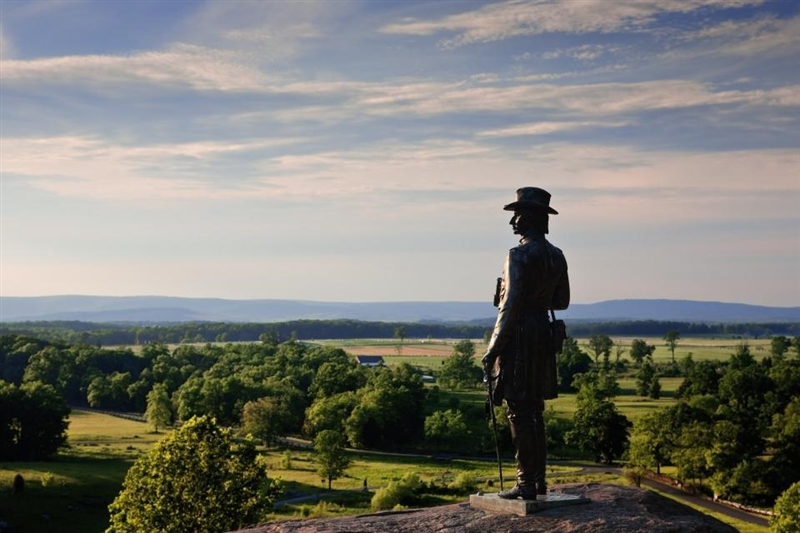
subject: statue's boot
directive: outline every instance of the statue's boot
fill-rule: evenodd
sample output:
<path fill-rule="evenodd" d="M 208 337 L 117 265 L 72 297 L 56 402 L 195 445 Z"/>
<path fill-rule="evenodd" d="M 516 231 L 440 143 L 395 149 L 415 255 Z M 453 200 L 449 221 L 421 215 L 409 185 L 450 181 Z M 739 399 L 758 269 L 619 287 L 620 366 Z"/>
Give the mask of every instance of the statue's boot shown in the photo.
<path fill-rule="evenodd" d="M 498 493 L 498 497 L 505 499 L 512 499 L 535 500 L 537 499 L 536 491 L 531 487 L 525 488 L 517 484 L 510 489 L 506 491 L 502 491 Z"/>
<path fill-rule="evenodd" d="M 512 440 L 516 449 L 517 485 L 508 492 L 509 496 L 498 495 L 501 497 L 531 499 L 536 499 L 537 485 L 536 428 L 536 420 L 533 412 L 510 414 Z"/>

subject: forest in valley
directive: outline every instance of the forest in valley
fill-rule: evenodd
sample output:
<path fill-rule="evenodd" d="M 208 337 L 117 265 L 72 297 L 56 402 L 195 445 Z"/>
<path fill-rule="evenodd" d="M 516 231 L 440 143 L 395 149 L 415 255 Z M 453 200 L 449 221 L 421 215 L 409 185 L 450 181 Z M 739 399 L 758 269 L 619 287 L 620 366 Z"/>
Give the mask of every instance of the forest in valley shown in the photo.
<path fill-rule="evenodd" d="M 193 423 L 190 428 L 228 428 L 241 438 L 249 435 L 264 446 L 290 436 L 313 441 L 337 433 L 342 447 L 368 450 L 437 452 L 491 455 L 494 448 L 493 432 L 485 417 L 479 356 L 472 340 L 453 341 L 452 352 L 438 367 L 422 369 L 405 361 L 385 366 L 363 367 L 343 347 L 299 340 L 302 322 L 287 334 L 279 326 L 262 324 L 256 342 L 232 342 L 246 327 L 232 324 L 226 331 L 211 323 L 114 330 L 109 325 L 107 336 L 158 332 L 157 336 L 134 347 L 105 346 L 79 338 L 64 339 L 63 326 L 39 335 L 8 333 L 0 335 L 0 461 L 53 460 L 66 444 L 67 415 L 75 407 L 143 415 L 156 430 Z M 675 359 L 675 346 L 687 337 L 672 329 L 662 336 L 673 358 L 654 360 L 655 345 L 637 337 L 623 347 L 603 332 L 568 340 L 557 358 L 560 391 L 571 403 L 569 417 L 550 408 L 546 414 L 548 453 L 553 458 L 584 459 L 608 464 L 621 462 L 633 477 L 666 471 L 685 487 L 734 502 L 770 508 L 779 496 L 800 479 L 800 337 L 773 334 L 756 355 L 744 338 L 723 359 L 705 359 L 688 354 Z M 668 402 L 637 417 L 617 406 L 622 395 L 644 403 L 666 398 Z M 498 408 L 501 447 L 512 449 L 506 419 Z M 393 325 L 391 334 L 400 344 L 418 331 Z M 192 343 L 169 345 L 161 341 L 173 334 Z M 316 333 L 332 333 L 343 324 L 334 323 Z M 193 342 L 212 333 L 217 342 Z M 621 382 L 634 383 L 635 391 L 622 390 Z M 422 376 L 429 374 L 436 383 L 426 383 Z M 486 329 L 465 331 L 483 336 Z M 661 383 L 676 383 L 670 390 Z"/>
<path fill-rule="evenodd" d="M 299 320 L 269 323 L 192 322 L 147 324 L 125 323 L 118 324 L 75 321 L 33 321 L 0 323 L 0 334 L 18 334 L 49 340 L 105 346 L 157 343 L 169 344 L 219 342 L 252 342 L 269 338 L 280 343 L 295 337 L 306 340 L 323 339 L 393 339 L 398 328 L 403 328 L 408 338 L 461 339 L 481 339 L 495 323 L 490 319 L 465 323 L 407 322 L 379 322 L 339 319 L 335 320 Z M 685 336 L 739 336 L 757 339 L 777 335 L 792 337 L 800 335 L 800 322 L 718 323 L 711 324 L 688 322 L 644 320 L 640 321 L 601 322 L 576 320 L 567 322 L 572 337 L 587 337 L 593 334 L 633 336 L 661 336 L 670 331 L 676 331 Z"/>

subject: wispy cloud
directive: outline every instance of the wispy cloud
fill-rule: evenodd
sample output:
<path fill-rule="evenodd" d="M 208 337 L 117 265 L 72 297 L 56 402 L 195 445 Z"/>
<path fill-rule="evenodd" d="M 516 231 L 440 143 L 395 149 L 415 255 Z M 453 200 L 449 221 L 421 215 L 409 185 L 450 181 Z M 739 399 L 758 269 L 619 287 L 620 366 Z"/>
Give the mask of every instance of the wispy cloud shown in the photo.
<path fill-rule="evenodd" d="M 696 31 L 683 33 L 679 37 L 680 41 L 696 44 L 689 49 L 680 48 L 667 53 L 667 57 L 678 57 L 701 54 L 716 54 L 753 57 L 751 56 L 767 57 L 777 55 L 795 55 L 800 45 L 800 17 L 785 19 L 778 19 L 774 17 L 762 17 L 754 20 L 731 20 L 708 26 Z"/>
<path fill-rule="evenodd" d="M 644 0 L 636 2 L 610 2 L 603 0 L 585 0 L 578 2 L 569 0 L 543 1 L 514 0 L 507 2 L 486 5 L 478 9 L 444 17 L 438 20 L 426 21 L 410 19 L 384 26 L 381 30 L 386 33 L 414 35 L 431 35 L 439 33 L 455 33 L 455 37 L 441 41 L 440 46 L 451 48 L 476 43 L 483 43 L 501 40 L 517 36 L 557 32 L 579 33 L 629 31 L 640 29 L 653 22 L 658 15 L 672 13 L 687 13 L 703 8 L 728 8 L 760 4 L 764 0 Z"/>
<path fill-rule="evenodd" d="M 291 2 L 251 2 L 217 1 L 206 2 L 178 29 L 178 40 L 185 42 L 236 50 L 249 55 L 262 64 L 283 63 L 301 56 L 313 47 L 313 43 L 323 38 L 330 40 L 335 36 L 330 34 L 340 21 L 353 13 L 356 4 L 345 0 L 333 2 L 317 1 Z"/>
<path fill-rule="evenodd" d="M 28 83 L 54 85 L 87 86 L 103 90 L 109 87 L 119 87 L 137 83 L 164 86 L 186 86 L 199 90 L 240 91 L 245 90 L 262 90 L 268 86 L 269 78 L 261 71 L 243 62 L 240 56 L 233 52 L 190 45 L 179 44 L 166 51 L 142 52 L 124 56 L 101 55 L 71 56 L 26 60 L 6 60 L 2 61 L 3 83 L 10 84 Z"/>
<path fill-rule="evenodd" d="M 163 144 L 147 146 L 125 146 L 95 137 L 52 137 L 48 138 L 7 138 L 3 140 L 3 173 L 24 177 L 33 186 L 62 196 L 122 200 L 194 198 L 240 197 L 250 193 L 254 186 L 243 177 L 232 178 L 226 175 L 217 175 L 212 163 L 220 158 L 235 155 L 244 155 L 291 144 L 298 141 L 290 138 L 253 140 L 248 142 L 206 142 Z M 48 154 L 46 158 L 41 157 L 42 152 Z"/>
<path fill-rule="evenodd" d="M 558 49 L 549 51 L 542 54 L 542 59 L 555 59 L 561 57 L 566 56 L 585 63 L 589 63 L 605 55 L 615 55 L 620 53 L 624 49 L 620 46 L 616 45 L 602 45 L 589 44 L 565 49 Z"/>
<path fill-rule="evenodd" d="M 428 115 L 457 112 L 467 109 L 474 111 L 516 111 L 522 109 L 538 108 L 590 115 L 614 114 L 663 109 L 679 109 L 699 106 L 736 104 L 759 106 L 800 106 L 799 85 L 766 90 L 738 91 L 717 91 L 709 84 L 688 80 L 660 80 L 634 83 L 615 83 L 571 85 L 536 84 L 501 87 L 477 87 L 459 84 L 415 83 L 369 87 L 358 100 L 366 112 L 378 114 L 413 113 Z"/>
<path fill-rule="evenodd" d="M 537 83 L 541 79 L 555 79 L 560 75 L 538 75 L 505 79 L 491 73 L 480 73 L 460 82 L 444 82 L 403 78 L 378 82 L 343 80 L 292 80 L 266 73 L 236 52 L 181 44 L 162 52 L 142 52 L 125 56 L 79 56 L 26 60 L 2 60 L 3 84 L 22 87 L 52 86 L 87 87 L 113 97 L 120 97 L 142 85 L 153 87 L 186 87 L 200 91 L 247 92 L 337 99 L 326 104 L 305 100 L 297 112 L 300 117 L 309 109 L 330 107 L 334 115 L 395 115 L 400 114 L 437 115 L 470 111 L 510 112 L 522 109 L 539 108 L 593 115 L 714 105 L 795 106 L 800 104 L 798 85 L 751 91 L 718 90 L 711 84 L 681 79 L 623 83 L 581 84 L 570 85 Z M 272 111 L 291 117 L 295 108 L 290 106 Z"/>
<path fill-rule="evenodd" d="M 476 134 L 480 137 L 502 137 L 525 136 L 543 135 L 565 131 L 592 128 L 615 128 L 627 126 L 629 122 L 616 122 L 582 121 L 568 122 L 538 122 L 482 131 Z"/>

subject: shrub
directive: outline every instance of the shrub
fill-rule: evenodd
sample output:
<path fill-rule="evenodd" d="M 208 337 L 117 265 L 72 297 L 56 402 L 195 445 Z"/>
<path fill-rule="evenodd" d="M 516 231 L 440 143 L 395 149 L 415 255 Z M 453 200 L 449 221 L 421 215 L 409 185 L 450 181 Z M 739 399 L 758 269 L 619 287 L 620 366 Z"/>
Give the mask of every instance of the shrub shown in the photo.
<path fill-rule="evenodd" d="M 374 509 L 392 509 L 400 505 L 408 505 L 416 500 L 416 495 L 423 486 L 417 474 L 413 473 L 408 473 L 401 480 L 391 482 L 385 487 L 378 489 L 372 499 L 371 504 Z"/>
<path fill-rule="evenodd" d="M 469 492 L 476 489 L 478 480 L 474 474 L 470 472 L 463 472 L 458 474 L 455 480 L 449 484 L 449 489 L 460 492 Z"/>
<path fill-rule="evenodd" d="M 335 514 L 342 509 L 341 505 L 323 500 L 321 500 L 311 509 L 310 516 L 317 518 L 321 518 L 329 516 Z"/>
<path fill-rule="evenodd" d="M 280 465 L 282 469 L 287 470 L 292 470 L 292 458 L 290 450 L 286 450 L 281 456 Z"/>
<path fill-rule="evenodd" d="M 770 517 L 770 533 L 791 533 L 800 531 L 800 482 L 796 482 L 791 486 L 778 498 L 774 507 L 774 516 Z"/>
<path fill-rule="evenodd" d="M 40 480 L 42 487 L 47 487 L 53 484 L 55 477 L 51 472 L 45 472 L 41 474 Z"/>

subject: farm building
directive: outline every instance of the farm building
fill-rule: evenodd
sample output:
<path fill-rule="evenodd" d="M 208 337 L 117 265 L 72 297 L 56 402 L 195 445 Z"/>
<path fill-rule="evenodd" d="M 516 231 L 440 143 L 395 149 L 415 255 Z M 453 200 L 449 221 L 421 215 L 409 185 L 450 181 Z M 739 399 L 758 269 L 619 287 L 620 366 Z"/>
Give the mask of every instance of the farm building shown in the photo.
<path fill-rule="evenodd" d="M 372 367 L 377 366 L 385 366 L 384 360 L 382 356 L 364 355 L 356 355 L 356 360 L 360 365 Z"/>

